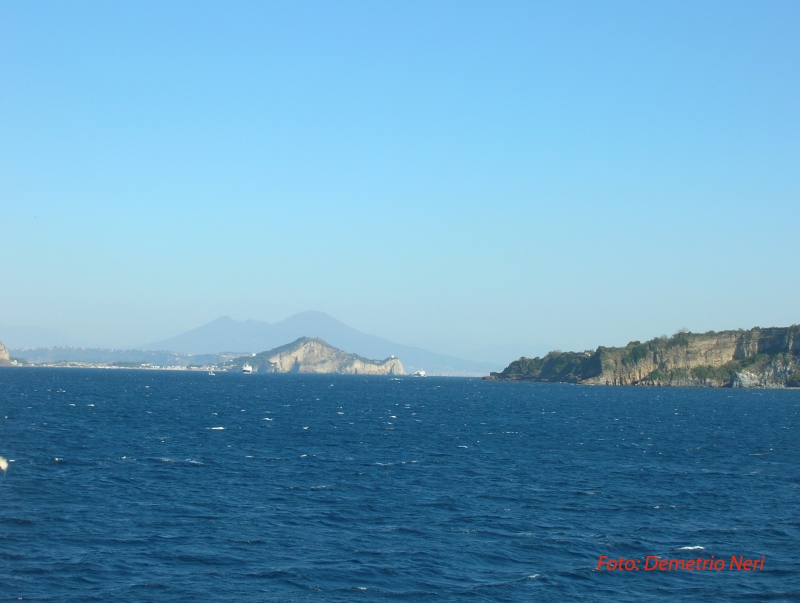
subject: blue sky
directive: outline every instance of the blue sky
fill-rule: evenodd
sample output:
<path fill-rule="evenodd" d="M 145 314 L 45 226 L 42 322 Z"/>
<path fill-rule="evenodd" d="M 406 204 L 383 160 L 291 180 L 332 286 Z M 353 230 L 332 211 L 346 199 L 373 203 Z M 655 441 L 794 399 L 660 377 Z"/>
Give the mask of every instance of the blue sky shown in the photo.
<path fill-rule="evenodd" d="M 800 4 L 793 2 L 614 2 L 493 3 L 455 2 L 136 2 L 3 2 L 0 12 L 0 325 L 57 328 L 85 345 L 125 346 L 165 338 L 223 315 L 277 321 L 301 310 L 322 310 L 361 330 L 406 343 L 481 360 L 621 343 L 676 332 L 800 323 L 800 36 Z"/>

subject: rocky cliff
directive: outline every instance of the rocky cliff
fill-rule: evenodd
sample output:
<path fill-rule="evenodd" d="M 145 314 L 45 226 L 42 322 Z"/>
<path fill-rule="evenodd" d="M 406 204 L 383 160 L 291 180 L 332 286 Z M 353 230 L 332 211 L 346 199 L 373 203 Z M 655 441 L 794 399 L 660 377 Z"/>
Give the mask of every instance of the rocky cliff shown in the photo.
<path fill-rule="evenodd" d="M 9 353 L 6 347 L 0 341 L 0 366 L 6 366 L 11 364 L 10 360 Z"/>
<path fill-rule="evenodd" d="M 370 360 L 354 354 L 349 354 L 331 346 L 321 339 L 301 337 L 292 343 L 252 356 L 240 357 L 229 363 L 228 368 L 239 370 L 246 363 L 253 367 L 254 372 L 267 373 L 320 373 L 378 375 L 404 375 L 404 369 L 399 359 L 393 357 L 382 361 Z"/>
<path fill-rule="evenodd" d="M 581 353 L 569 352 L 551 352 L 543 358 L 521 358 L 499 373 L 492 373 L 487 380 L 518 380 L 577 383 L 597 385 L 703 386 L 710 387 L 756 387 L 769 388 L 800 387 L 800 326 L 716 332 L 700 334 L 681 332 L 669 338 L 657 338 L 644 343 L 635 340 L 623 348 L 600 347 L 596 350 Z"/>

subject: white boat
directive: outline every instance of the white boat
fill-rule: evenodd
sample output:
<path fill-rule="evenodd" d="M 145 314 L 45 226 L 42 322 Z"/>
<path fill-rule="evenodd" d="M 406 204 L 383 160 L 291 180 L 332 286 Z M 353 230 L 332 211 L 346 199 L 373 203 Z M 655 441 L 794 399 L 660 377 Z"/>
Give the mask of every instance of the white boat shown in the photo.
<path fill-rule="evenodd" d="M 427 376 L 425 371 L 423 370 L 419 370 L 415 372 L 413 376 L 416 377 L 425 377 Z"/>
<path fill-rule="evenodd" d="M 212 370 L 210 370 L 208 374 L 211 376 L 214 376 L 215 374 L 215 373 L 212 368 Z"/>
<path fill-rule="evenodd" d="M 242 368 L 242 372 L 245 374 L 250 374 L 253 372 L 253 368 L 249 363 L 245 363 Z"/>

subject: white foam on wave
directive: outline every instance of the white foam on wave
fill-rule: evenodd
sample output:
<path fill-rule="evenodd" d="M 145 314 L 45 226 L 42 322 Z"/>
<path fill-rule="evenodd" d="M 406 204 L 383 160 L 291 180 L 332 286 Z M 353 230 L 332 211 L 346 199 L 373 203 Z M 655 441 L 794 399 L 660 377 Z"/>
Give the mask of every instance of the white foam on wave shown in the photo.
<path fill-rule="evenodd" d="M 685 546 L 684 547 L 680 547 L 676 550 L 704 550 L 704 546 Z"/>
<path fill-rule="evenodd" d="M 225 430 L 225 428 L 220 426 L 216 427 L 212 427 L 206 429 L 210 430 Z"/>

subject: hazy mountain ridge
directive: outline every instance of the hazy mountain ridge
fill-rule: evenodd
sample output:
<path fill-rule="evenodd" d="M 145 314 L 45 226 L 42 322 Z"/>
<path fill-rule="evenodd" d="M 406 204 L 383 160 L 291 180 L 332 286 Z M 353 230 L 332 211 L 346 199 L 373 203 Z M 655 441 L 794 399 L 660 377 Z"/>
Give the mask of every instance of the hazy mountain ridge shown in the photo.
<path fill-rule="evenodd" d="M 387 358 L 393 356 L 402 358 L 405 371 L 423 370 L 432 375 L 473 376 L 484 375 L 503 366 L 491 363 L 473 361 L 395 343 L 379 337 L 363 333 L 322 312 L 301 312 L 275 324 L 253 320 L 238 321 L 228 317 L 223 317 L 172 338 L 139 346 L 135 349 L 89 348 L 84 347 L 54 346 L 21 347 L 11 350 L 14 357 L 36 364 L 54 364 L 66 362 L 101 363 L 147 363 L 163 366 L 216 365 L 245 353 L 259 353 L 296 341 L 299 337 L 320 338 L 337 349 L 366 358 Z"/>
<path fill-rule="evenodd" d="M 635 340 L 623 348 L 598 347 L 594 352 L 551 352 L 542 358 L 522 358 L 513 362 L 501 372 L 491 373 L 487 380 L 562 382 L 598 385 L 698 386 L 711 387 L 758 387 L 769 388 L 800 387 L 800 325 L 784 328 L 771 328 L 703 333 L 679 333 L 670 338 L 657 338 L 644 343 Z"/>
<path fill-rule="evenodd" d="M 353 354 L 349 354 L 330 345 L 321 339 L 302 337 L 293 342 L 268 351 L 259 353 L 254 356 L 244 356 L 225 363 L 222 368 L 226 370 L 241 370 L 245 364 L 249 364 L 254 372 L 267 373 L 294 373 L 388 375 L 404 375 L 404 369 L 399 359 L 393 357 L 382 360 L 372 360 Z"/>
<path fill-rule="evenodd" d="M 57 329 L 41 327 L 0 325 L 0 334 L 8 349 L 37 348 L 53 347 L 57 346 L 76 347 L 81 347 L 83 344 L 64 332 Z"/>
<path fill-rule="evenodd" d="M 237 354 L 215 354 L 195 355 L 164 351 L 140 350 L 124 350 L 93 348 L 78 348 L 62 346 L 55 347 L 25 348 L 12 350 L 14 357 L 33 364 L 56 364 L 66 362 L 93 363 L 111 365 L 121 363 L 126 364 L 133 363 L 142 364 L 146 363 L 162 366 L 188 366 L 193 365 L 200 366 L 220 364 Z"/>
<path fill-rule="evenodd" d="M 363 333 L 322 312 L 309 311 L 300 313 L 274 324 L 255 320 L 238 321 L 228 317 L 223 317 L 175 337 L 141 346 L 147 349 L 169 350 L 189 354 L 219 353 L 229 351 L 257 353 L 284 345 L 301 337 L 319 338 L 336 348 L 368 358 L 386 358 L 393 355 L 402 359 L 406 370 L 413 372 L 422 369 L 430 374 L 471 376 L 482 375 L 499 367 L 491 363 L 471 361 L 414 347 L 395 343 L 379 337 Z"/>

